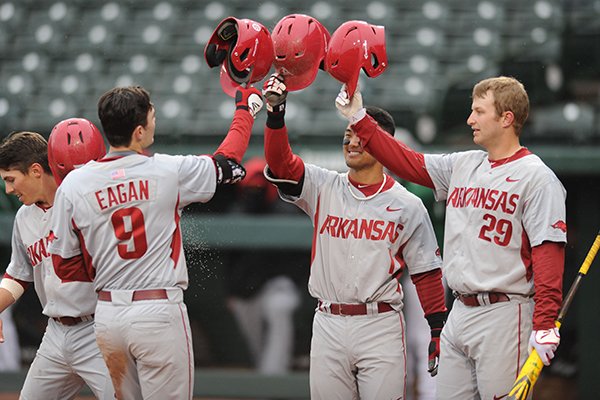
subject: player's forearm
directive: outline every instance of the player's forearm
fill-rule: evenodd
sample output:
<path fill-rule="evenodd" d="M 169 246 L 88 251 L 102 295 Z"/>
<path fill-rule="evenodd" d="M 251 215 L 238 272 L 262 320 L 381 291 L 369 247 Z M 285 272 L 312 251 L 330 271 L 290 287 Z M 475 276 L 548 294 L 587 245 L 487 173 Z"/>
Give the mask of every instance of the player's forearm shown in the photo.
<path fill-rule="evenodd" d="M 234 160 L 239 164 L 242 160 L 247 149 L 249 142 L 252 128 L 254 120 L 251 114 L 246 110 L 239 109 L 235 111 L 233 120 L 227 135 L 214 154 L 222 154 L 227 158 Z"/>
<path fill-rule="evenodd" d="M 445 313 L 447 310 L 445 303 L 445 291 L 442 282 L 442 274 L 441 269 L 438 268 L 433 270 L 419 274 L 411 275 L 411 279 L 416 288 L 417 294 L 425 316 L 441 313 Z"/>
<path fill-rule="evenodd" d="M 545 242 L 540 245 L 533 248 L 532 252 L 533 272 L 535 292 L 534 298 L 535 302 L 533 321 L 533 329 L 538 330 L 549 329 L 555 326 L 555 321 L 558 315 L 562 300 L 562 289 L 564 266 L 565 249 L 563 243 Z"/>
<path fill-rule="evenodd" d="M 0 313 L 4 311 L 5 310 L 16 301 L 12 293 L 8 290 L 2 287 L 0 287 Z"/>
<path fill-rule="evenodd" d="M 299 182 L 304 174 L 304 163 L 298 156 L 293 153 L 289 143 L 287 132 L 287 128 L 284 126 L 278 129 L 274 129 L 267 126 L 264 133 L 265 158 L 270 170 L 276 178 L 289 180 Z"/>
<path fill-rule="evenodd" d="M 374 157 L 382 164 L 391 171 L 403 179 L 428 187 L 433 188 L 433 183 L 426 169 L 424 155 L 411 149 L 403 143 L 397 140 L 378 126 L 374 119 L 371 116 L 367 115 L 352 126 L 355 131 L 361 140 L 362 146 Z"/>

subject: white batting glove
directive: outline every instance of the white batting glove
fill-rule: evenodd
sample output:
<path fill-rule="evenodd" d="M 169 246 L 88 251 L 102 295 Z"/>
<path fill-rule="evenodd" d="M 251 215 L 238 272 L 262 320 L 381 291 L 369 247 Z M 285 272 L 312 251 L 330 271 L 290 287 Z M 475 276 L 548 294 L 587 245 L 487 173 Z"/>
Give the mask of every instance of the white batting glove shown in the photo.
<path fill-rule="evenodd" d="M 366 115 L 366 111 L 363 106 L 362 96 L 360 92 L 358 86 L 355 92 L 350 100 L 345 83 L 341 89 L 335 101 L 336 108 L 338 109 L 341 114 L 353 124 L 361 120 Z"/>
<path fill-rule="evenodd" d="M 263 102 L 260 91 L 254 87 L 250 86 L 246 88 L 240 86 L 237 90 L 235 99 L 236 105 L 236 109 L 243 109 L 248 111 L 254 119 L 263 106 Z"/>
<path fill-rule="evenodd" d="M 270 77 L 264 84 L 262 93 L 265 98 L 267 103 L 266 107 L 268 112 L 280 112 L 285 110 L 285 104 L 287 96 L 287 88 L 284 82 L 284 77 L 276 73 L 273 73 Z"/>
<path fill-rule="evenodd" d="M 531 334 L 529 341 L 529 351 L 530 353 L 534 347 L 541 358 L 545 366 L 549 366 L 556 350 L 560 342 L 560 336 L 559 329 L 555 327 L 555 328 L 544 330 L 534 330 Z"/>

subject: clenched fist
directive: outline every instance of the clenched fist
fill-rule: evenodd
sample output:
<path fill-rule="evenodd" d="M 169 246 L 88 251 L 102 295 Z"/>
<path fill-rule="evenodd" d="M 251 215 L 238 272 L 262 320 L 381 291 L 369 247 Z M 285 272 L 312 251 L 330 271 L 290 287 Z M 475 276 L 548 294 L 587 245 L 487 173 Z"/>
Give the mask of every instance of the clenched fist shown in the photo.
<path fill-rule="evenodd" d="M 235 99 L 236 105 L 236 109 L 241 109 L 248 110 L 254 119 L 258 113 L 262 108 L 264 104 L 261 94 L 259 90 L 251 86 L 247 87 L 249 88 L 239 87 L 237 90 Z"/>
<path fill-rule="evenodd" d="M 267 112 L 281 112 L 285 110 L 285 104 L 287 96 L 287 88 L 284 82 L 284 77 L 276 73 L 271 75 L 269 79 L 264 83 L 262 92 L 267 102 Z"/>
<path fill-rule="evenodd" d="M 356 123 L 366 115 L 366 112 L 363 106 L 362 96 L 357 87 L 357 89 L 352 97 L 353 98 L 349 98 L 345 83 L 341 89 L 335 101 L 336 108 L 338 109 L 340 113 L 352 123 Z"/>

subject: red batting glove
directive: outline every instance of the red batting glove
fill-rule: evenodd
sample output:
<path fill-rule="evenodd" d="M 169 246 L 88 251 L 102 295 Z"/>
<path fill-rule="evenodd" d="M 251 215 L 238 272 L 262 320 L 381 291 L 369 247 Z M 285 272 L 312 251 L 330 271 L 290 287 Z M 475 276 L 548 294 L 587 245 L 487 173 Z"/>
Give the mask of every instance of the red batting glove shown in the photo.
<path fill-rule="evenodd" d="M 440 339 L 441 329 L 431 329 L 431 340 L 429 344 L 428 351 L 428 371 L 432 377 L 437 375 L 438 369 L 439 360 L 440 352 Z"/>

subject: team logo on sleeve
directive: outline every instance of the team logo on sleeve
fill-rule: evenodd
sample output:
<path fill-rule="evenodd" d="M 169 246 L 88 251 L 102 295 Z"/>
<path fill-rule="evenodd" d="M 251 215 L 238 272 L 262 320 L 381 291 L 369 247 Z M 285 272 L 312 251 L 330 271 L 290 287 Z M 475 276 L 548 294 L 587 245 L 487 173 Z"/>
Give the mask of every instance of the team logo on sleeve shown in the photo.
<path fill-rule="evenodd" d="M 565 222 L 561 220 L 559 220 L 550 226 L 552 227 L 552 228 L 561 230 L 562 232 L 566 233 L 567 231 L 567 226 Z"/>

